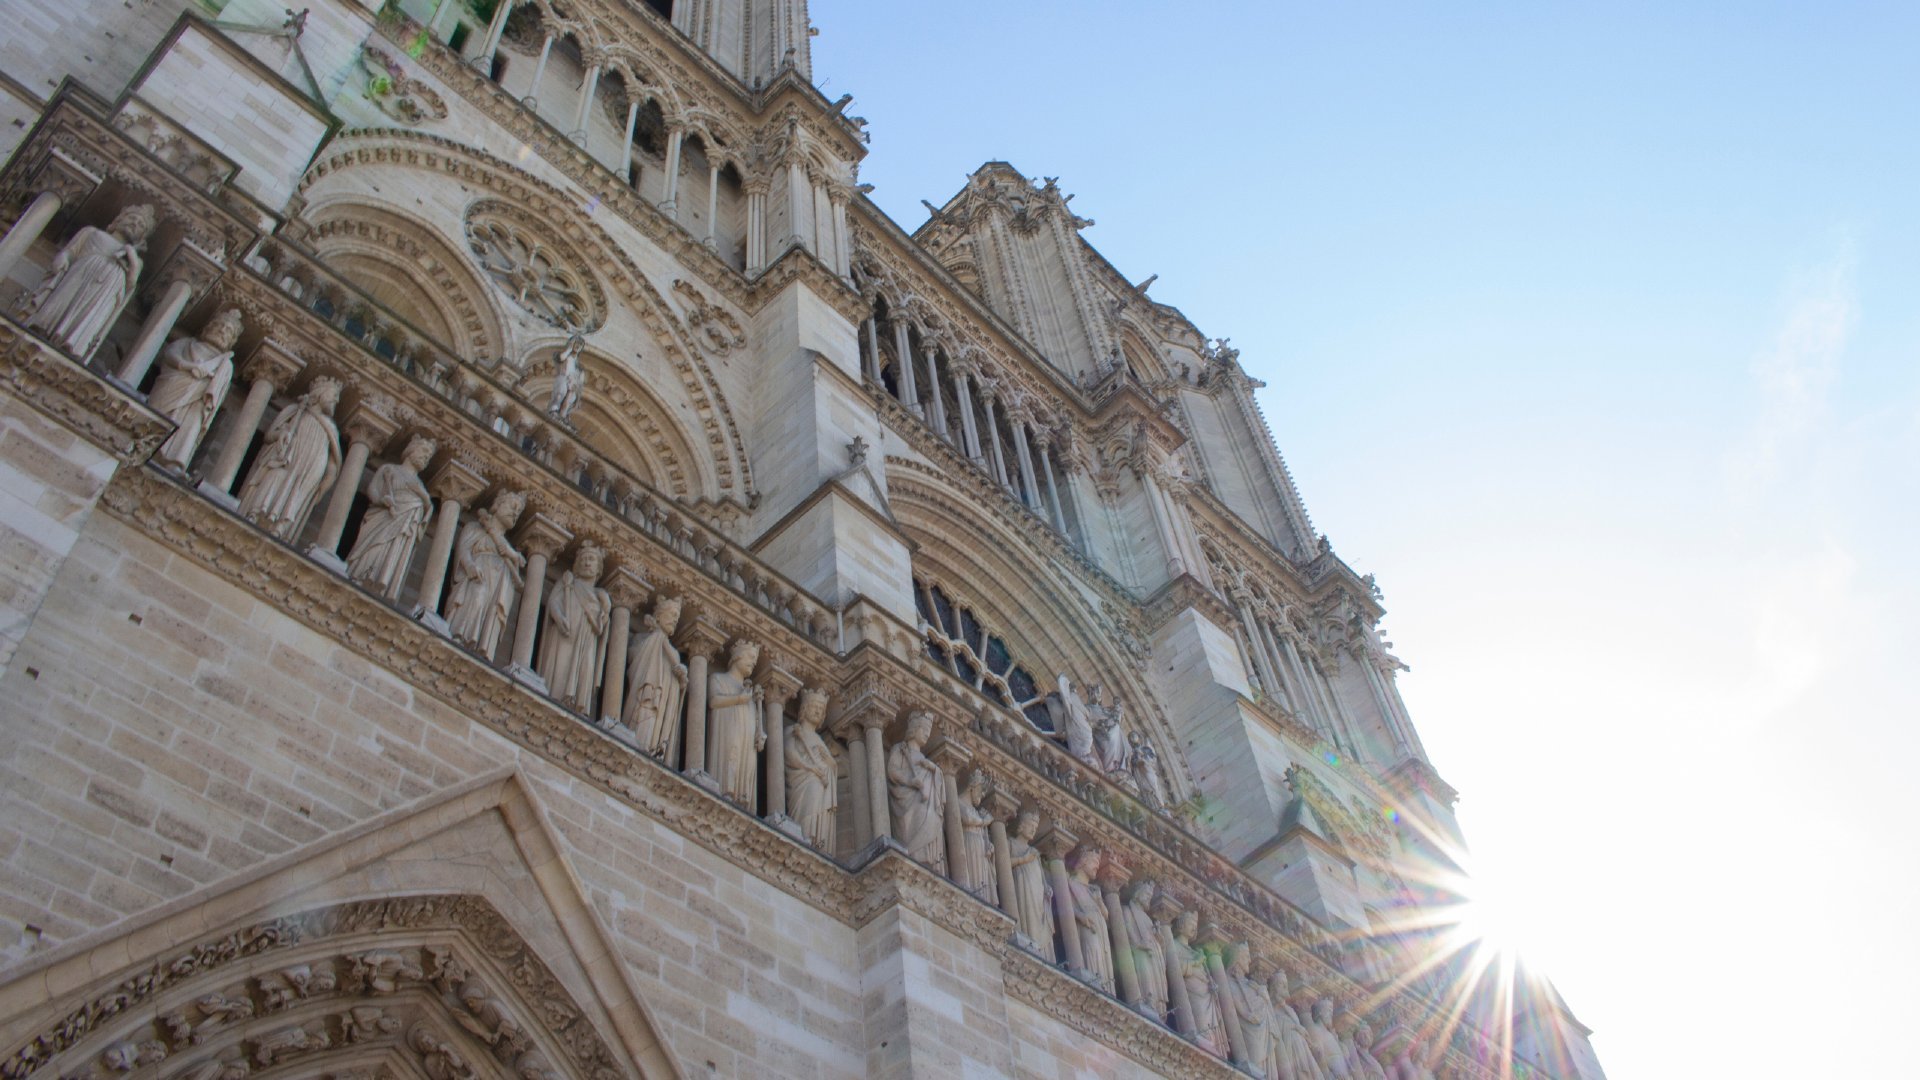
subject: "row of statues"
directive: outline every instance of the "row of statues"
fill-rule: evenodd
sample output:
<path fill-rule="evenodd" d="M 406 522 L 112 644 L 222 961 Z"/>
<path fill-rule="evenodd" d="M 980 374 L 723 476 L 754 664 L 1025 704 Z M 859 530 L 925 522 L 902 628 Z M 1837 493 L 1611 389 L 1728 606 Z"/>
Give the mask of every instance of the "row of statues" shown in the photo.
<path fill-rule="evenodd" d="M 1044 699 L 1054 737 L 1074 757 L 1098 771 L 1148 805 L 1149 809 L 1164 809 L 1165 796 L 1155 750 L 1137 731 L 1129 731 L 1124 722 L 1124 704 L 1106 701 L 1102 684 L 1094 683 L 1083 697 L 1066 673 L 1057 675 L 1057 689 Z"/>

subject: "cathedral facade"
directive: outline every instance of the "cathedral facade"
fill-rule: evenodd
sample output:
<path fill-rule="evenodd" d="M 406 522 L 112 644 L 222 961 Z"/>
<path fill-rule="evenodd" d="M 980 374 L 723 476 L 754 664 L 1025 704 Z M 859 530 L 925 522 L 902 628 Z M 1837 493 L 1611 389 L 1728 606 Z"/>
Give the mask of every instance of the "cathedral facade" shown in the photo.
<path fill-rule="evenodd" d="M 1067 1076 L 1589 1080 L 1603 1075 L 1578 1022 L 1553 993 L 1489 994 L 1426 914 L 1453 902 L 1454 794 L 1428 760 L 1397 690 L 1380 594 L 1317 534 L 1235 354 L 1100 257 L 1058 185 L 989 161 L 912 233 L 885 216 L 857 182 L 866 124 L 813 87 L 805 0 L 321 0 L 298 12 L 264 0 L 16 0 L 0 8 L 0 606 L 0 1080 Z"/>

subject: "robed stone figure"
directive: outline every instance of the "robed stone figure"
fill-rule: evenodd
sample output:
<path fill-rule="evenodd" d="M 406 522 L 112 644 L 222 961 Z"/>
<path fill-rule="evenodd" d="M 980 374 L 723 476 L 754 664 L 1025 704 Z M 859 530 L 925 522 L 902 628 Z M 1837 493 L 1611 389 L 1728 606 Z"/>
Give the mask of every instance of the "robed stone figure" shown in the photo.
<path fill-rule="evenodd" d="M 1285 968 L 1276 968 L 1268 981 L 1275 1022 L 1274 1033 L 1274 1054 L 1279 1074 L 1292 1080 L 1327 1080 L 1328 1074 L 1321 1066 L 1309 1038 L 1306 1026 L 1289 1000 L 1289 979 Z"/>
<path fill-rule="evenodd" d="M 918 710 L 909 716 L 904 738 L 888 750 L 887 773 L 889 804 L 895 836 L 913 858 L 943 873 L 946 866 L 943 849 L 944 807 L 945 799 L 943 770 L 922 751 L 931 734 L 932 715 Z"/>
<path fill-rule="evenodd" d="M 147 400 L 150 407 L 175 423 L 176 429 L 155 453 L 155 460 L 164 466 L 184 473 L 227 395 L 233 373 L 232 354 L 244 325 L 238 308 L 226 308 L 216 315 L 196 338 L 183 337 L 168 344 L 159 357 L 159 372 Z"/>
<path fill-rule="evenodd" d="M 1169 966 L 1169 978 L 1178 978 L 1185 984 L 1193 1027 L 1192 1036 L 1198 1045 L 1219 1057 L 1228 1057 L 1229 1049 L 1204 951 L 1192 942 L 1198 926 L 1198 914 L 1187 910 L 1176 918 L 1173 935 L 1174 947 Z"/>
<path fill-rule="evenodd" d="M 390 600 L 397 600 L 419 539 L 424 534 L 432 509 L 432 499 L 419 473 L 426 468 L 438 448 L 434 439 L 417 435 L 409 440 L 398 462 L 385 464 L 376 469 L 366 491 L 368 506 L 347 562 L 350 577 Z"/>
<path fill-rule="evenodd" d="M 682 707 L 689 673 L 671 639 L 680 619 L 683 604 L 679 597 L 667 597 L 657 601 L 652 612 L 643 619 L 643 633 L 630 645 L 625 702 L 621 719 L 636 745 L 650 756 L 672 763 L 677 755 Z"/>
<path fill-rule="evenodd" d="M 240 513 L 265 528 L 277 538 L 291 542 L 298 537 L 321 491 L 330 485 L 339 472 L 341 455 L 338 433 L 332 415 L 341 395 L 341 383 L 324 375 L 316 379 L 301 397 L 283 409 L 268 428 L 264 443 L 239 493 Z"/>
<path fill-rule="evenodd" d="M 708 700 L 710 723 L 709 767 L 722 795 L 747 807 L 754 807 L 757 793 L 758 751 L 764 748 L 766 733 L 760 721 L 762 691 L 750 678 L 759 657 L 759 645 L 748 639 L 738 639 L 731 648 L 727 667 L 708 674 Z"/>
<path fill-rule="evenodd" d="M 1096 986 L 1110 994 L 1114 992 L 1113 954 L 1107 912 L 1095 881 L 1102 859 L 1100 850 L 1083 845 L 1072 852 L 1068 858 L 1070 900 L 1087 972 Z"/>
<path fill-rule="evenodd" d="M 115 321 L 126 300 L 136 287 L 142 266 L 142 249 L 157 220 L 152 205 L 135 205 L 117 215 L 106 230 L 90 226 L 81 228 L 57 253 L 44 280 L 26 300 L 27 324 L 82 361 L 90 356 Z"/>
<path fill-rule="evenodd" d="M 1089 765 L 1099 767 L 1099 761 L 1095 753 L 1092 720 L 1087 704 L 1073 688 L 1067 675 L 1062 673 L 1058 675 L 1058 690 L 1046 698 L 1046 707 L 1053 725 L 1054 737 L 1064 743 L 1070 754 Z"/>
<path fill-rule="evenodd" d="M 956 877 L 985 902 L 997 906 L 999 902 L 997 885 L 993 868 L 990 830 L 994 816 L 982 806 L 990 787 L 984 771 L 977 770 L 970 775 L 958 807 L 962 832 L 962 850 L 956 868 Z"/>
<path fill-rule="evenodd" d="M 1231 1013 L 1241 1033 L 1246 1062 L 1258 1077 L 1275 1077 L 1273 1008 L 1266 986 L 1252 976 L 1250 945 L 1241 941 L 1230 948 L 1221 988 L 1223 1010 Z"/>
<path fill-rule="evenodd" d="M 837 808 L 837 766 L 831 750 L 819 732 L 826 713 L 827 695 L 812 689 L 802 692 L 796 722 L 784 729 L 787 796 L 787 812 L 814 847 L 832 853 L 835 837 L 835 812 Z"/>
<path fill-rule="evenodd" d="M 1164 1022 L 1168 1012 L 1170 997 L 1166 952 L 1150 910 L 1156 891 L 1153 879 L 1143 879 L 1135 884 L 1123 902 L 1121 910 L 1143 1003 L 1155 1018 Z"/>
<path fill-rule="evenodd" d="M 577 712 L 591 715 L 603 667 L 612 605 L 608 592 L 597 585 L 604 563 L 604 554 L 596 545 L 583 544 L 576 554 L 573 566 L 563 574 L 546 599 L 546 623 L 535 668 L 545 681 L 551 695 Z"/>
<path fill-rule="evenodd" d="M 452 582 L 447 609 L 449 635 L 492 660 L 519 591 L 525 559 L 508 541 L 506 533 L 520 517 L 525 501 L 518 493 L 508 492 L 496 497 L 490 507 L 462 526 L 455 545 Z"/>
<path fill-rule="evenodd" d="M 1029 948 L 1051 958 L 1054 933 L 1054 916 L 1051 902 L 1052 890 L 1048 883 L 1040 852 L 1033 844 L 1039 825 L 1039 815 L 1030 809 L 1020 813 L 1008 841 L 1015 897 L 1014 911 L 1022 935 L 1028 939 Z"/>

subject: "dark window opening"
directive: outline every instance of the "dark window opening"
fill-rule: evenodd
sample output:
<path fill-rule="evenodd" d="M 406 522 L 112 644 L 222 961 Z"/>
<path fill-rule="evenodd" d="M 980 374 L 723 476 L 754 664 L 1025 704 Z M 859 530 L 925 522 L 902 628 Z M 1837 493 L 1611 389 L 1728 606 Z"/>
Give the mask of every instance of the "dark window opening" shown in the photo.
<path fill-rule="evenodd" d="M 650 8 L 664 20 L 671 21 L 673 13 L 673 0 L 646 0 L 646 6 Z"/>

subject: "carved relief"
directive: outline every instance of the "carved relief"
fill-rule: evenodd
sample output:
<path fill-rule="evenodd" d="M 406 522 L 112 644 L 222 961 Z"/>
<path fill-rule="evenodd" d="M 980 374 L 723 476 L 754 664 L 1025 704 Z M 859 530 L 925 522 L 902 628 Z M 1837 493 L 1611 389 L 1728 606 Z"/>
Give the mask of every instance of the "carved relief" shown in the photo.
<path fill-rule="evenodd" d="M 702 344 L 709 352 L 718 357 L 747 346 L 747 338 L 739 322 L 723 308 L 711 303 L 692 285 L 684 280 L 676 279 L 673 284 L 673 293 L 681 301 L 684 319 L 690 329 L 697 333 Z"/>

